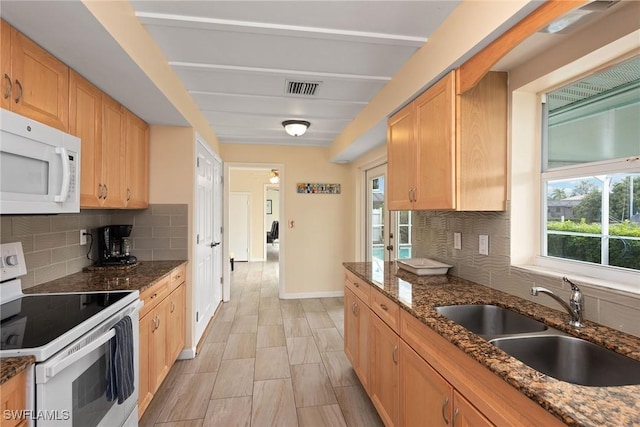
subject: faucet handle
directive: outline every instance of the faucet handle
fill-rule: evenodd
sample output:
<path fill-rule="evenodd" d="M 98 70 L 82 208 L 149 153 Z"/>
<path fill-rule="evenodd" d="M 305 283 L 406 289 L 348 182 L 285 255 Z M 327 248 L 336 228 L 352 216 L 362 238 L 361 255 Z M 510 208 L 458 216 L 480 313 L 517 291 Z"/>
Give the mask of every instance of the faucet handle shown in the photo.
<path fill-rule="evenodd" d="M 568 277 L 565 276 L 561 279 L 565 282 L 569 284 L 570 284 L 572 291 L 576 292 L 581 292 L 579 287 L 568 278 Z"/>

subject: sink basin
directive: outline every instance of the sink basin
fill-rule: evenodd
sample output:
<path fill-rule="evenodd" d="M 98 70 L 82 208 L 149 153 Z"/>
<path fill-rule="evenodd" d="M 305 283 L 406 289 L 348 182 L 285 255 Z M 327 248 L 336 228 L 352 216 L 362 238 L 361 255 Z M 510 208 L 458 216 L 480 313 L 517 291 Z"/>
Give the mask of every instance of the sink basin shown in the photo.
<path fill-rule="evenodd" d="M 436 307 L 435 310 L 440 314 L 483 337 L 513 334 L 540 332 L 547 330 L 547 326 L 538 321 L 521 314 L 508 309 L 493 305 L 474 305 L 456 305 Z"/>
<path fill-rule="evenodd" d="M 640 384 L 640 362 L 581 339 L 567 336 L 551 335 L 503 338 L 497 338 L 490 341 L 494 345 L 534 369 L 559 380 L 575 384 L 589 386 L 616 386 Z"/>

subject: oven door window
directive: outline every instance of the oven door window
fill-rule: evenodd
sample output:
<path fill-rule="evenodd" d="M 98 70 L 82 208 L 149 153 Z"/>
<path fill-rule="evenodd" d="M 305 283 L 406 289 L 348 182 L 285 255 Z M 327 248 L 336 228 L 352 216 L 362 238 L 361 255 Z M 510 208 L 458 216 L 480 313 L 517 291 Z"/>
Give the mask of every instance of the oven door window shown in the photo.
<path fill-rule="evenodd" d="M 96 427 L 109 411 L 114 404 L 114 401 L 108 401 L 106 396 L 107 384 L 106 374 L 110 355 L 107 351 L 72 382 L 72 423 L 73 427 Z"/>

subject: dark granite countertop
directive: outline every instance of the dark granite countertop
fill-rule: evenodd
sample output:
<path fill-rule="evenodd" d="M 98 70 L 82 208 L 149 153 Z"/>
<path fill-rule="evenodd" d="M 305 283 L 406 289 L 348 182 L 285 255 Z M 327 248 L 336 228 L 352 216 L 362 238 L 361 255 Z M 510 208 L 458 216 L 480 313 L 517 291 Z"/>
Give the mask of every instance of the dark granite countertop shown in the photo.
<path fill-rule="evenodd" d="M 35 356 L 21 356 L 19 357 L 8 357 L 0 359 L 0 384 L 3 384 L 10 379 L 23 371 L 29 366 L 35 363 Z"/>
<path fill-rule="evenodd" d="M 437 313 L 432 307 L 459 304 L 494 304 L 528 315 L 566 333 L 598 344 L 634 359 L 640 360 L 640 338 L 588 321 L 584 327 L 577 331 L 568 326 L 569 317 L 567 313 L 555 310 L 512 295 L 452 276 L 419 276 L 397 269 L 393 263 L 384 263 L 382 272 L 371 264 L 362 262 L 352 263 L 343 263 L 345 268 L 398 303 L 400 307 L 415 317 L 568 425 L 575 426 L 640 426 L 640 385 L 609 387 L 593 387 L 570 384 L 541 374 L 500 350 L 484 339 Z"/>
<path fill-rule="evenodd" d="M 23 293 L 47 293 L 70 292 L 110 291 L 123 290 L 138 290 L 142 293 L 145 289 L 154 284 L 180 265 L 187 262 L 183 260 L 172 260 L 170 261 L 142 261 L 133 267 L 121 268 L 117 267 L 96 269 L 72 274 L 40 285 L 25 289 Z"/>

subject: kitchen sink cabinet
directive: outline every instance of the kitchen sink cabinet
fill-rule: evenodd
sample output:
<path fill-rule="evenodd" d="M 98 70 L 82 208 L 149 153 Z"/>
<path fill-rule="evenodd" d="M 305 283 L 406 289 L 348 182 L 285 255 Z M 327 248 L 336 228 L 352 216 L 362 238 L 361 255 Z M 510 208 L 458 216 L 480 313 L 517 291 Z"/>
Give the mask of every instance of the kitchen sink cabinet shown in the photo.
<path fill-rule="evenodd" d="M 26 409 L 27 383 L 27 371 L 23 371 L 16 375 L 1 385 L 0 386 L 0 407 L 3 415 L 0 420 L 0 427 L 27 427 L 27 420 L 24 418 L 16 418 L 5 416 L 11 411 L 20 411 Z"/>
<path fill-rule="evenodd" d="M 183 265 L 173 270 L 170 274 L 151 287 L 145 290 L 140 296 L 144 303 L 140 313 L 140 358 L 139 362 L 140 378 L 138 409 L 138 414 L 141 418 L 184 346 L 185 334 L 185 267 Z"/>
<path fill-rule="evenodd" d="M 148 208 L 149 173 L 149 128 L 148 124 L 129 111 L 125 111 L 125 160 L 126 208 Z"/>
<path fill-rule="evenodd" d="M 389 193 L 388 204 L 390 210 L 467 210 L 500 211 L 506 208 L 507 122 L 507 73 L 489 73 L 473 88 L 463 94 L 457 94 L 459 75 L 458 71 L 452 71 L 391 117 L 388 122 L 388 149 Z"/>
<path fill-rule="evenodd" d="M 0 21 L 1 32 L 2 88 L 2 107 L 40 122 L 67 132 L 69 128 L 69 68 L 34 42 L 4 21 Z"/>

